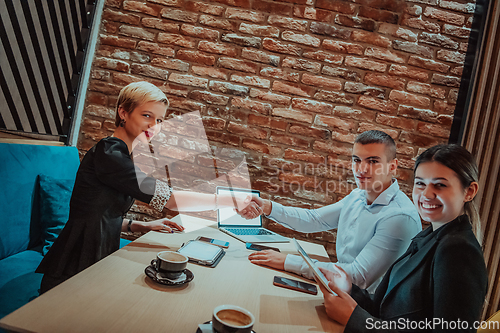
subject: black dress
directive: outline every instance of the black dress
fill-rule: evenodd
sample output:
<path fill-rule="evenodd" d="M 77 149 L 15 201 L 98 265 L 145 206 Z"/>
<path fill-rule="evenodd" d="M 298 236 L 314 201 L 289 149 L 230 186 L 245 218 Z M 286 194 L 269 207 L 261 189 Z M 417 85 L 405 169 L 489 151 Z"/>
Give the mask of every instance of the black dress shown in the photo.
<path fill-rule="evenodd" d="M 129 153 L 127 145 L 120 139 L 113 137 L 103 139 L 87 152 L 81 163 L 76 176 L 75 185 L 71 196 L 69 220 L 52 246 L 38 267 L 35 271 L 58 281 L 59 283 L 85 269 L 115 251 L 119 249 L 120 235 L 123 221 L 123 217 L 132 205 L 135 199 L 148 203 L 157 210 L 161 211 L 170 197 L 171 189 L 167 183 L 148 177 L 135 166 Z"/>

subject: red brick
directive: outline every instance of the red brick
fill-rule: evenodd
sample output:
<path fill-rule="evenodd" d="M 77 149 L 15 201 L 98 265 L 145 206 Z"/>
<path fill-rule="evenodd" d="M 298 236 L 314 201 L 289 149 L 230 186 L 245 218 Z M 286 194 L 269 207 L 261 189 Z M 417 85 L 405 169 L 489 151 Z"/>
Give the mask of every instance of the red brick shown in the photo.
<path fill-rule="evenodd" d="M 288 133 L 300 135 L 305 137 L 312 138 L 327 139 L 329 135 L 329 131 L 325 129 L 319 129 L 314 127 L 298 125 L 291 125 Z"/>
<path fill-rule="evenodd" d="M 236 30 L 236 23 L 229 21 L 229 20 L 217 18 L 209 15 L 200 15 L 200 19 L 199 22 L 200 24 L 208 26 L 219 29 L 234 31 Z"/>
<path fill-rule="evenodd" d="M 272 87 L 272 91 L 275 92 L 275 91 L 284 93 L 288 94 L 297 95 L 305 97 L 309 97 L 313 94 L 314 90 L 313 88 L 307 86 L 294 83 L 278 81 L 274 81 Z"/>
<path fill-rule="evenodd" d="M 456 52 L 445 50 L 439 50 L 436 57 L 441 60 L 445 61 L 459 64 L 463 64 L 465 60 L 465 54 L 460 52 Z"/>
<path fill-rule="evenodd" d="M 465 39 L 469 38 L 469 37 L 471 30 L 470 28 L 465 28 L 452 25 L 444 24 L 443 29 L 443 33 L 446 34 L 456 37 Z"/>
<path fill-rule="evenodd" d="M 357 127 L 357 123 L 353 121 L 346 120 L 336 117 L 329 116 L 323 115 L 317 115 L 314 122 L 315 125 L 324 126 L 325 126 L 331 129 L 338 129 L 346 131 L 350 131 L 356 128 Z"/>
<path fill-rule="evenodd" d="M 317 0 L 315 5 L 316 7 L 342 13 L 349 14 L 354 14 L 355 8 L 356 8 L 353 4 L 349 4 L 343 1 L 337 0 Z"/>
<path fill-rule="evenodd" d="M 176 108 L 191 111 L 199 111 L 203 112 L 207 108 L 204 104 L 183 98 L 171 96 L 168 97 L 170 105 L 170 108 Z"/>
<path fill-rule="evenodd" d="M 275 52 L 289 54 L 299 56 L 302 52 L 302 48 L 299 47 L 295 45 L 291 44 L 284 43 L 278 40 L 273 39 L 269 38 L 264 38 L 262 45 L 264 49 Z"/>
<path fill-rule="evenodd" d="M 356 134 L 354 133 L 345 133 L 337 132 L 333 132 L 331 133 L 332 137 L 332 140 L 353 144 L 355 140 L 356 136 Z M 348 165 L 350 170 L 350 161 L 348 161 L 344 162 Z M 328 161 L 331 165 L 332 164 L 330 160 L 330 156 L 328 159 Z"/>
<path fill-rule="evenodd" d="M 231 81 L 237 82 L 242 84 L 255 86 L 263 88 L 269 88 L 270 86 L 270 80 L 264 79 L 258 76 L 250 76 L 232 75 L 231 77 Z"/>
<path fill-rule="evenodd" d="M 412 42 L 416 42 L 418 39 L 418 34 L 417 34 L 412 31 L 408 29 L 407 29 L 400 27 L 402 26 L 385 23 L 384 23 L 379 26 L 378 33 L 382 34 L 386 34 L 390 35 L 407 40 Z"/>
<path fill-rule="evenodd" d="M 211 40 L 217 40 L 219 37 L 219 32 L 215 30 L 207 29 L 208 28 L 199 27 L 187 24 L 182 24 L 180 30 L 182 34 L 198 38 L 206 39 Z"/>
<path fill-rule="evenodd" d="M 444 99 L 446 95 L 446 90 L 438 87 L 433 87 L 432 85 L 428 84 L 411 81 L 409 81 L 407 86 L 407 90 L 411 92 L 416 92 L 416 93 L 428 95 L 432 97 L 437 98 Z"/>
<path fill-rule="evenodd" d="M 400 55 L 396 53 L 386 49 L 377 48 L 373 47 L 367 47 L 365 51 L 365 56 L 396 63 L 405 63 L 405 59 Z"/>
<path fill-rule="evenodd" d="M 450 73 L 458 76 L 462 76 L 463 72 L 463 68 L 465 67 L 462 66 L 457 66 L 450 70 Z"/>
<path fill-rule="evenodd" d="M 185 22 L 189 23 L 193 23 L 197 22 L 198 18 L 198 14 L 193 13 L 182 10 L 168 8 L 164 8 L 161 12 L 161 16 L 168 19 Z"/>
<path fill-rule="evenodd" d="M 447 48 L 452 49 L 458 49 L 459 45 L 460 44 L 449 37 L 439 34 L 433 34 L 425 32 L 422 32 L 420 35 L 419 42 L 428 44 Z"/>
<path fill-rule="evenodd" d="M 418 107 L 426 107 L 430 106 L 430 100 L 428 97 L 420 96 L 402 91 L 394 90 L 392 90 L 389 96 L 389 99 L 401 104 L 410 105 L 412 105 Z"/>
<path fill-rule="evenodd" d="M 112 70 L 115 70 L 123 72 L 128 72 L 130 67 L 130 65 L 126 62 L 119 60 L 112 59 L 100 57 L 96 57 L 94 60 L 93 64 L 94 66 Z"/>
<path fill-rule="evenodd" d="M 369 72 L 368 71 L 365 75 L 364 80 L 366 83 L 373 84 L 380 86 L 387 87 L 399 90 L 403 90 L 405 86 L 405 80 L 400 78 L 388 75 Z"/>
<path fill-rule="evenodd" d="M 270 26 L 265 26 L 254 24 L 241 23 L 239 29 L 240 32 L 263 37 L 279 37 L 279 33 L 280 31 L 278 28 Z"/>
<path fill-rule="evenodd" d="M 391 40 L 386 37 L 380 36 L 380 34 L 358 30 L 354 30 L 351 35 L 351 39 L 354 41 L 363 42 L 378 46 L 385 48 L 387 48 L 391 46 Z"/>
<path fill-rule="evenodd" d="M 190 75 L 186 75 L 182 74 L 172 73 L 169 77 L 169 81 L 185 85 L 198 87 L 207 88 L 208 84 L 208 79 L 206 79 Z"/>
<path fill-rule="evenodd" d="M 308 71 L 314 73 L 319 73 L 321 66 L 321 64 L 316 62 L 311 62 L 311 61 L 299 58 L 286 57 L 283 61 L 282 63 L 282 67 L 288 68 L 292 68 L 297 70 L 301 70 Z"/>
<path fill-rule="evenodd" d="M 218 16 L 222 15 L 224 11 L 224 7 L 211 4 L 208 4 L 202 1 L 187 1 L 184 5 L 187 11 L 200 12 L 213 15 Z"/>
<path fill-rule="evenodd" d="M 168 22 L 162 19 L 154 18 L 143 18 L 141 22 L 143 26 L 149 28 L 153 28 L 159 30 L 170 32 L 178 32 L 180 28 L 179 25 L 180 24 Z"/>
<path fill-rule="evenodd" d="M 324 39 L 322 44 L 323 48 L 329 50 L 337 52 L 347 53 L 350 54 L 363 55 L 364 49 L 364 47 L 358 44 L 344 42 Z"/>
<path fill-rule="evenodd" d="M 269 67 L 265 67 L 260 71 L 260 75 L 288 81 L 295 82 L 299 82 L 299 73 L 294 72 L 290 72 L 282 70 L 283 69 Z"/>
<path fill-rule="evenodd" d="M 211 53 L 222 54 L 230 56 L 237 56 L 237 49 L 226 44 L 222 43 L 218 43 L 206 41 L 199 41 L 201 42 L 197 45 L 199 50 Z"/>
<path fill-rule="evenodd" d="M 369 109 L 376 110 L 389 113 L 396 113 L 397 109 L 397 104 L 393 102 L 389 101 L 386 101 L 366 96 L 360 96 L 358 99 L 357 104 L 361 106 L 365 107 Z"/>
<path fill-rule="evenodd" d="M 275 66 L 279 66 L 280 57 L 263 51 L 246 48 L 245 48 L 243 49 L 242 50 L 241 57 L 247 59 L 263 63 L 268 64 Z"/>
<path fill-rule="evenodd" d="M 174 95 L 182 97 L 186 97 L 188 96 L 189 88 L 184 86 L 168 83 L 161 86 L 159 87 L 165 94 L 170 95 Z"/>
<path fill-rule="evenodd" d="M 257 73 L 258 65 L 252 62 L 231 58 L 221 57 L 218 61 L 219 66 L 224 68 L 231 69 L 239 71 L 253 73 Z"/>
<path fill-rule="evenodd" d="M 162 58 L 158 57 L 151 60 L 151 64 L 159 67 L 171 69 L 179 71 L 188 71 L 189 67 L 189 63 L 180 60 L 174 59 L 170 59 Z"/>
<path fill-rule="evenodd" d="M 297 33 L 290 31 L 285 31 L 281 33 L 281 38 L 284 40 L 293 42 L 306 45 L 315 47 L 319 47 L 321 42 L 320 39 L 307 34 L 303 34 Z"/>
<path fill-rule="evenodd" d="M 427 81 L 428 77 L 428 72 L 410 68 L 400 65 L 391 65 L 389 69 L 389 74 L 394 75 L 407 77 L 415 79 L 421 81 Z"/>
<path fill-rule="evenodd" d="M 189 98 L 210 104 L 221 105 L 227 105 L 228 101 L 229 101 L 229 97 L 221 95 L 218 95 L 207 91 L 203 91 L 195 90 L 196 91 L 191 91 L 189 94 Z"/>
<path fill-rule="evenodd" d="M 351 30 L 336 27 L 336 26 L 325 23 L 319 22 L 311 22 L 310 26 L 310 30 L 311 32 L 316 34 L 332 36 L 333 37 L 343 39 L 348 39 L 351 35 Z"/>
<path fill-rule="evenodd" d="M 281 133 L 277 132 L 272 132 L 270 136 L 269 141 L 287 145 L 297 147 L 304 148 L 308 148 L 309 146 L 309 141 L 296 137 L 291 136 L 288 134 Z"/>
<path fill-rule="evenodd" d="M 416 16 L 420 16 L 422 13 L 422 7 L 417 5 L 412 5 L 414 6 L 407 6 L 405 10 L 405 12 L 411 15 Z"/>
<path fill-rule="evenodd" d="M 124 13 L 117 11 L 109 9 L 105 9 L 103 12 L 102 17 L 103 20 L 107 20 L 134 25 L 139 25 L 141 18 L 139 15 Z"/>
<path fill-rule="evenodd" d="M 167 6 L 177 7 L 181 7 L 182 5 L 182 1 L 180 0 L 149 0 L 147 1 L 151 2 Z"/>
<path fill-rule="evenodd" d="M 355 102 L 354 101 L 350 96 L 346 96 L 346 94 L 332 91 L 328 90 L 319 90 L 314 96 L 315 99 L 325 100 L 334 103 L 346 104 L 351 105 Z"/>
<path fill-rule="evenodd" d="M 218 132 L 206 130 L 206 134 L 208 139 L 212 141 L 221 142 L 221 143 L 228 144 L 234 146 L 239 146 L 240 144 L 240 137 L 236 135 L 232 135 L 225 133 Z"/>
<path fill-rule="evenodd" d="M 224 81 L 210 81 L 210 82 L 209 86 L 210 90 L 217 91 L 225 94 L 229 94 L 239 96 L 244 96 L 248 95 L 249 89 L 249 88 L 245 86 L 237 85 Z"/>
<path fill-rule="evenodd" d="M 332 112 L 333 106 L 330 104 L 313 100 L 301 98 L 293 98 L 292 103 L 292 107 L 294 108 L 315 112 L 325 114 L 331 114 Z"/>
<path fill-rule="evenodd" d="M 455 1 L 451 1 L 441 0 L 439 4 L 440 7 L 443 8 L 470 14 L 474 13 L 475 9 L 475 4 L 473 3 L 459 3 Z"/>
<path fill-rule="evenodd" d="M 113 82 L 120 85 L 125 86 L 133 82 L 143 81 L 145 79 L 141 77 L 124 73 L 114 72 L 113 75 Z M 163 81 L 154 80 L 152 79 L 148 79 L 149 82 L 158 86 L 161 86 L 163 83 Z"/>
<path fill-rule="evenodd" d="M 460 80 L 462 80 L 458 77 L 441 75 L 442 74 L 433 74 L 431 81 L 431 83 L 448 86 L 451 87 L 460 87 Z"/>
<path fill-rule="evenodd" d="M 304 161 L 312 163 L 325 163 L 325 157 L 321 155 L 313 153 L 309 151 L 299 150 L 289 148 L 285 150 L 284 157 L 286 159 L 293 160 L 297 160 Z"/>
<path fill-rule="evenodd" d="M 362 58 L 358 58 L 350 56 L 346 56 L 345 61 L 345 65 L 358 68 L 364 69 L 381 72 L 385 72 L 387 67 L 385 63 L 369 60 Z"/>
<path fill-rule="evenodd" d="M 280 14 L 284 15 L 291 16 L 293 6 L 290 4 L 279 3 L 274 1 L 257 0 L 253 0 L 252 9 L 267 13 L 274 14 Z"/>
<path fill-rule="evenodd" d="M 347 118 L 352 119 L 363 121 L 368 121 L 372 122 L 375 120 L 376 112 L 367 110 L 366 109 L 360 110 L 345 106 L 335 106 L 334 110 L 334 114 L 335 116 L 339 116 L 343 118 Z"/>
<path fill-rule="evenodd" d="M 377 116 L 376 121 L 376 122 L 381 124 L 384 125 L 396 128 L 411 130 L 415 129 L 416 125 L 416 121 L 411 119 L 400 117 L 394 116 L 390 116 L 382 113 Z"/>
<path fill-rule="evenodd" d="M 411 65 L 431 70 L 440 72 L 445 73 L 450 69 L 450 66 L 433 60 L 422 58 L 415 56 L 411 56 L 408 61 L 408 64 Z"/>
<path fill-rule="evenodd" d="M 305 20 L 301 20 L 295 19 L 288 17 L 276 15 L 270 15 L 268 19 L 268 23 L 277 26 L 284 28 L 291 29 L 291 30 L 306 31 L 307 25 L 308 22 Z"/>
<path fill-rule="evenodd" d="M 105 33 L 112 34 L 116 34 L 118 31 L 120 24 L 111 21 L 103 20 L 103 32 Z"/>
<path fill-rule="evenodd" d="M 279 108 L 274 108 L 272 111 L 272 115 L 276 117 L 281 117 L 294 120 L 297 121 L 311 124 L 315 116 L 313 114 L 303 111 L 291 109 Z"/>
<path fill-rule="evenodd" d="M 421 133 L 444 138 L 448 138 L 450 133 L 450 129 L 448 126 L 444 126 L 435 124 L 431 124 L 423 122 L 420 122 L 417 126 L 417 131 L 421 132 Z"/>
<path fill-rule="evenodd" d="M 259 113 L 267 115 L 271 113 L 272 109 L 271 105 L 267 103 L 263 103 L 246 98 L 245 99 L 237 97 L 233 97 L 231 103 L 231 105 L 235 107 L 240 108 L 251 110 Z"/>
<path fill-rule="evenodd" d="M 192 38 L 183 36 L 179 34 L 163 33 L 159 33 L 157 37 L 158 42 L 162 43 L 175 45 L 187 48 L 194 48 L 195 46 L 195 42 Z"/>
<path fill-rule="evenodd" d="M 123 1 L 124 0 L 107 0 L 106 2 L 106 6 L 110 7 L 119 8 L 120 8 Z"/>
<path fill-rule="evenodd" d="M 368 96 L 370 96 L 383 99 L 385 98 L 385 90 L 380 88 L 367 85 L 364 84 L 359 82 L 354 82 L 346 81 L 344 85 L 344 91 L 347 92 L 357 94 L 362 94 Z"/>
<path fill-rule="evenodd" d="M 111 119 L 115 119 L 116 113 L 116 111 L 112 108 L 110 108 L 98 105 L 87 105 L 85 109 L 85 111 L 87 115 L 99 117 Z M 95 95 L 96 93 L 91 92 Z M 101 95 L 102 97 L 102 94 L 98 94 Z"/>
<path fill-rule="evenodd" d="M 331 11 L 324 10 L 307 6 L 296 6 L 294 7 L 293 16 L 308 19 L 316 21 L 330 22 L 332 20 L 333 14 Z"/>
<path fill-rule="evenodd" d="M 154 78 L 164 80 L 166 80 L 169 72 L 165 70 L 148 65 L 142 64 L 132 64 L 130 72 L 133 74 L 136 74 Z"/>
<path fill-rule="evenodd" d="M 454 117 L 451 115 L 439 115 L 437 118 L 438 123 L 448 127 L 450 129 L 453 122 Z"/>
<path fill-rule="evenodd" d="M 266 139 L 267 137 L 267 131 L 262 129 L 259 129 L 254 127 L 250 127 L 246 125 L 230 122 L 227 129 L 229 133 L 233 133 L 239 135 L 246 136 L 258 139 Z"/>
<path fill-rule="evenodd" d="M 466 52 L 467 52 L 468 47 L 468 43 L 464 42 L 465 43 L 460 43 L 459 50 L 459 51 Z"/>
<path fill-rule="evenodd" d="M 420 147 L 429 147 L 442 143 L 442 140 L 436 139 L 438 138 L 428 136 L 415 134 L 414 132 L 410 132 L 402 131 L 399 140 L 403 142 L 407 143 Z"/>
<path fill-rule="evenodd" d="M 415 108 L 415 107 L 401 105 L 399 108 L 398 115 L 406 117 L 411 118 L 417 119 L 429 122 L 436 122 L 437 120 L 438 113 L 435 112 L 431 110 Z"/>
<path fill-rule="evenodd" d="M 440 32 L 441 29 L 439 24 L 425 20 L 421 19 L 420 17 L 416 18 L 405 15 L 402 21 L 402 25 L 405 25 L 412 28 L 423 30 L 436 33 Z"/>
<path fill-rule="evenodd" d="M 424 12 L 424 16 L 439 20 L 439 21 L 443 21 L 452 24 L 459 25 L 463 25 L 465 22 L 465 18 L 463 15 L 457 14 L 451 12 L 445 11 L 431 7 L 427 6 Z"/>
<path fill-rule="evenodd" d="M 249 114 L 248 117 L 248 124 L 250 125 L 254 125 L 262 127 L 270 128 L 282 131 L 285 131 L 287 127 L 288 123 L 287 121 L 283 121 L 274 119 L 270 117 L 263 116 L 251 114 Z"/>
<path fill-rule="evenodd" d="M 88 92 L 86 98 L 87 104 L 91 104 L 107 105 L 107 96 L 103 94 L 92 92 Z M 92 107 L 100 107 L 96 105 L 95 105 Z M 91 106 L 92 105 L 89 105 L 87 108 Z"/>
<path fill-rule="evenodd" d="M 249 8 L 251 7 L 251 1 L 249 0 L 213 0 L 213 1 L 230 6 L 236 7 Z"/>
<path fill-rule="evenodd" d="M 136 45 L 136 41 L 131 39 L 114 36 L 102 35 L 101 33 L 100 38 L 100 43 L 104 45 L 110 45 L 120 47 L 122 48 L 135 49 Z"/>
<path fill-rule="evenodd" d="M 232 33 L 228 33 L 226 34 L 222 34 L 221 38 L 221 42 L 222 41 L 243 46 L 258 48 L 260 48 L 261 44 L 261 38 L 258 37 L 244 36 Z"/>
<path fill-rule="evenodd" d="M 364 19 L 362 18 L 345 15 L 337 15 L 335 19 L 335 23 L 345 26 L 354 28 L 358 28 L 369 31 L 375 31 L 376 27 L 376 22 L 370 19 Z"/>
<path fill-rule="evenodd" d="M 341 90 L 342 88 L 342 84 L 339 80 L 326 78 L 327 77 L 311 75 L 307 73 L 304 73 L 302 77 L 302 83 L 310 85 L 317 87 L 329 88 L 335 90 Z"/>
<path fill-rule="evenodd" d="M 395 24 L 397 24 L 399 19 L 399 15 L 393 12 L 381 10 L 365 6 L 361 6 L 359 9 L 359 16 L 372 19 L 381 22 L 385 22 Z"/>
<path fill-rule="evenodd" d="M 183 60 L 189 61 L 193 63 L 197 63 L 208 66 L 212 66 L 215 62 L 215 57 L 213 56 L 204 54 L 198 51 L 183 50 L 179 50 L 177 53 L 177 58 Z"/>
<path fill-rule="evenodd" d="M 250 91 L 250 97 L 255 98 L 257 98 L 264 101 L 282 105 L 289 105 L 291 101 L 291 97 L 272 93 L 267 91 L 260 90 L 255 88 L 251 88 Z"/>
<path fill-rule="evenodd" d="M 236 19 L 248 21 L 256 23 L 260 23 L 265 21 L 266 17 L 267 16 L 263 13 L 243 9 L 231 8 L 227 8 L 225 13 L 225 17 L 231 19 Z"/>
<path fill-rule="evenodd" d="M 384 132 L 390 136 L 395 140 L 396 140 L 399 134 L 399 131 L 392 129 L 387 128 L 380 126 L 378 126 L 372 123 L 360 123 L 357 132 L 360 133 L 371 130 L 378 130 Z"/>
<path fill-rule="evenodd" d="M 143 13 L 152 16 L 158 16 L 158 15 L 160 11 L 160 6 L 154 5 L 145 4 L 141 2 L 137 1 L 133 1 L 125 0 L 123 3 L 123 8 L 126 10 Z"/>
<path fill-rule="evenodd" d="M 316 60 L 321 61 L 328 63 L 337 65 L 341 65 L 343 61 L 343 56 L 338 55 L 323 51 L 312 51 L 308 52 L 304 52 L 303 57 Z"/>
<path fill-rule="evenodd" d="M 137 49 L 143 51 L 150 53 L 160 54 L 168 57 L 172 57 L 175 55 L 175 51 L 173 48 L 167 47 L 160 47 L 158 44 L 145 41 L 140 41 L 137 45 Z"/>
<path fill-rule="evenodd" d="M 316 151 L 322 151 L 327 152 L 331 154 L 349 156 L 353 153 L 351 148 L 344 147 L 341 145 L 337 144 L 337 142 L 333 142 L 323 141 L 316 140 L 313 145 L 313 149 Z M 343 177 L 339 175 L 338 177 L 340 181 Z"/>
<path fill-rule="evenodd" d="M 263 142 L 250 139 L 243 139 L 241 147 L 245 148 L 261 152 L 261 153 L 273 155 L 277 155 L 281 152 L 281 148 L 264 143 Z"/>
<path fill-rule="evenodd" d="M 458 89 L 450 89 L 448 97 L 448 101 L 453 104 L 456 104 L 458 97 Z"/>
<path fill-rule="evenodd" d="M 433 53 L 431 49 L 430 48 L 426 46 L 422 46 L 418 44 L 404 41 L 394 40 L 393 43 L 393 47 L 394 49 L 403 51 L 423 56 L 428 58 L 432 58 Z"/>

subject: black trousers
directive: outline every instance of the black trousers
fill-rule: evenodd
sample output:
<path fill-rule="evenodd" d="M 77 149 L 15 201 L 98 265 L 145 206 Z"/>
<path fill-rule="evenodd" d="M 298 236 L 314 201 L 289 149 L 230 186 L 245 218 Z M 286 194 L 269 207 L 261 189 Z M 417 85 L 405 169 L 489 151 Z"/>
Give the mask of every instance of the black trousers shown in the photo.
<path fill-rule="evenodd" d="M 39 290 L 39 294 L 41 295 L 47 291 L 58 285 L 66 280 L 70 278 L 70 276 L 66 276 L 56 277 L 46 274 L 44 274 L 42 278 L 41 285 Z"/>

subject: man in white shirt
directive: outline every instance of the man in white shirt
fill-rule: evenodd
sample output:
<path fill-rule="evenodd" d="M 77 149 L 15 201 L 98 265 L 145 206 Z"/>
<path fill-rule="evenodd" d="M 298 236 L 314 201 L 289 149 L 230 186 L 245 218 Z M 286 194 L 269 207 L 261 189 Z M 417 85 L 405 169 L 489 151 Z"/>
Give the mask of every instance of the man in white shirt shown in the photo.
<path fill-rule="evenodd" d="M 399 188 L 398 182 L 394 178 L 397 169 L 396 148 L 394 140 L 384 132 L 372 130 L 358 135 L 353 146 L 352 161 L 352 169 L 358 188 L 337 203 L 317 209 L 307 209 L 284 206 L 269 200 L 254 198 L 255 203 L 261 208 L 249 208 L 241 212 L 244 217 L 253 218 L 256 212 L 263 213 L 269 218 L 293 230 L 304 232 L 318 232 L 337 228 L 336 248 L 338 261 L 336 264 L 351 276 L 354 284 L 373 292 L 388 268 L 407 248 L 414 236 L 422 230 L 421 221 L 417 211 L 410 199 Z M 313 278 L 313 274 L 301 257 L 293 255 L 285 255 L 275 251 L 266 250 L 250 254 L 249 259 L 253 263 L 296 273 L 308 278 Z M 334 271 L 333 263 L 316 262 L 318 266 Z"/>

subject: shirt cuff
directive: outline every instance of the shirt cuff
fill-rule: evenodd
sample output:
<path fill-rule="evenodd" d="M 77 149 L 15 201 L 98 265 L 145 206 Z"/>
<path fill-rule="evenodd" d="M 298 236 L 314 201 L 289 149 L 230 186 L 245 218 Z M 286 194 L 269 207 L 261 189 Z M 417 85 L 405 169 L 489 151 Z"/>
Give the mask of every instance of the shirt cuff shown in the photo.
<path fill-rule="evenodd" d="M 281 216 L 283 216 L 284 209 L 283 205 L 280 204 L 273 201 L 272 204 L 272 206 L 271 213 L 268 215 L 266 217 L 271 219 L 275 221 L 278 221 Z"/>
<path fill-rule="evenodd" d="M 172 190 L 170 186 L 165 182 L 156 179 L 155 192 L 149 204 L 152 207 L 156 210 L 160 212 L 162 211 L 169 199 L 172 193 Z"/>

